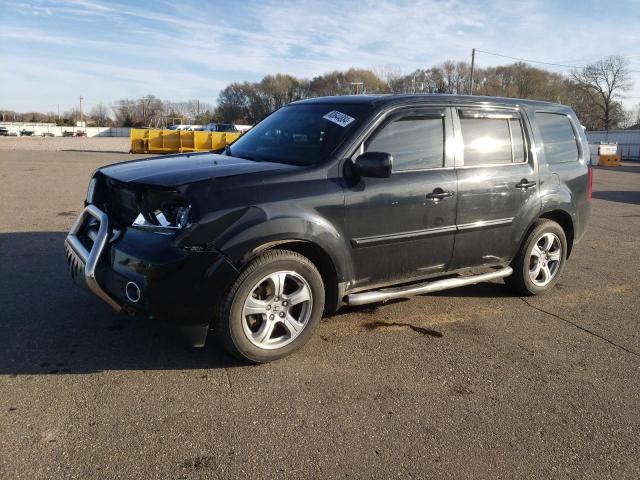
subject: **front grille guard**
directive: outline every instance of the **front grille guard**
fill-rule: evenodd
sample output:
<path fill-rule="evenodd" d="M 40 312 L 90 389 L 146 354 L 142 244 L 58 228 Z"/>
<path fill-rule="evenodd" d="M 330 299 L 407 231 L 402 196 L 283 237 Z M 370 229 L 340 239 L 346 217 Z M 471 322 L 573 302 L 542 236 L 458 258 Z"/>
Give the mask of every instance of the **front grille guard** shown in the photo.
<path fill-rule="evenodd" d="M 115 311 L 121 311 L 123 307 L 103 290 L 96 279 L 96 270 L 101 256 L 108 242 L 109 232 L 109 220 L 106 214 L 94 205 L 88 205 L 79 216 L 67 236 L 65 242 L 65 251 L 72 277 L 77 281 L 82 279 L 90 291 L 110 305 Z M 90 251 L 88 251 L 79 239 L 78 234 L 90 215 L 99 222 L 99 228 Z"/>

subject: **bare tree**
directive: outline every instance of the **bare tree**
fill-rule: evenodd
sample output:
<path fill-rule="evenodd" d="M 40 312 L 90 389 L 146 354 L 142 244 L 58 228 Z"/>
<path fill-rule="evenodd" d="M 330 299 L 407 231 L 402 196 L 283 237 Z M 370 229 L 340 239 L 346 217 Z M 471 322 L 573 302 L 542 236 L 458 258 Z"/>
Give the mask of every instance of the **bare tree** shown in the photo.
<path fill-rule="evenodd" d="M 113 104 L 112 109 L 114 113 L 117 126 L 131 127 L 134 126 L 134 122 L 135 108 L 136 103 L 135 100 L 129 99 L 123 99 Z"/>
<path fill-rule="evenodd" d="M 599 110 L 603 128 L 608 131 L 614 122 L 619 106 L 619 100 L 622 93 L 629 90 L 632 86 L 628 64 L 628 60 L 621 56 L 609 56 L 593 64 L 588 65 L 580 71 L 576 70 L 571 75 L 573 80 L 579 88 L 583 90 L 591 100 L 593 106 Z"/>
<path fill-rule="evenodd" d="M 640 129 L 640 103 L 629 109 L 623 109 L 622 114 L 622 118 L 620 123 L 620 127 L 624 129 Z"/>
<path fill-rule="evenodd" d="M 62 113 L 62 117 L 66 125 L 71 125 L 75 126 L 76 124 L 80 119 L 80 112 L 78 108 L 74 107 Z"/>
<path fill-rule="evenodd" d="M 153 118 L 162 115 L 163 109 L 162 103 L 158 98 L 150 94 L 138 99 L 135 120 L 138 125 L 143 126 L 149 126 Z"/>
<path fill-rule="evenodd" d="M 111 119 L 107 107 L 104 103 L 98 103 L 90 111 L 89 115 L 96 124 L 98 126 L 107 126 L 107 124 Z"/>

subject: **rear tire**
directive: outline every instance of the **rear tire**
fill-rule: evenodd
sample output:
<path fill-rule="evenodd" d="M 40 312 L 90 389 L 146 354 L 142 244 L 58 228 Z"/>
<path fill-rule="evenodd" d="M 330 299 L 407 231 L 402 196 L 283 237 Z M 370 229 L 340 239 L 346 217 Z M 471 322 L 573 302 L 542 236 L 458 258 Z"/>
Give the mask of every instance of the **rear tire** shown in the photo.
<path fill-rule="evenodd" d="M 565 232 L 559 224 L 549 219 L 539 219 L 535 223 L 517 255 L 512 262 L 513 274 L 505 279 L 505 283 L 511 290 L 520 295 L 530 296 L 545 293 L 555 285 L 563 270 L 565 265 L 567 249 L 567 242 Z"/>
<path fill-rule="evenodd" d="M 284 250 L 269 250 L 250 263 L 231 288 L 221 307 L 216 330 L 219 338 L 227 351 L 239 359 L 256 363 L 264 363 L 282 358 L 300 349 L 311 337 L 319 324 L 324 308 L 325 294 L 323 280 L 315 265 L 307 258 L 295 252 Z"/>

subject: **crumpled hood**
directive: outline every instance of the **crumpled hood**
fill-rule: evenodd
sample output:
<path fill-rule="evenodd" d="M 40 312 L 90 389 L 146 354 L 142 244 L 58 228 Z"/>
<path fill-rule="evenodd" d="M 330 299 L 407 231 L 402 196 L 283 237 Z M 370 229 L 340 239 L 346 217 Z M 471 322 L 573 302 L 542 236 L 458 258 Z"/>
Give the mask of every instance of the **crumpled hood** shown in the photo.
<path fill-rule="evenodd" d="M 100 171 L 109 177 L 122 182 L 131 182 L 162 186 L 176 186 L 198 181 L 252 173 L 286 170 L 294 170 L 300 167 L 283 164 L 267 162 L 258 162 L 230 156 L 206 153 L 202 154 L 186 154 L 156 157 L 117 164 L 101 168 Z"/>

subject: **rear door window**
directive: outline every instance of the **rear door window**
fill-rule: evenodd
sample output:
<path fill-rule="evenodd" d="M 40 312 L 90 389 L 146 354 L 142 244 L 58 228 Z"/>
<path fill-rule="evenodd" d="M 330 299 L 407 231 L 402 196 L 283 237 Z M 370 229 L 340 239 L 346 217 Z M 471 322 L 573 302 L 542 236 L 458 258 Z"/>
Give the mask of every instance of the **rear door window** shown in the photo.
<path fill-rule="evenodd" d="M 544 151 L 547 163 L 554 164 L 579 161 L 579 152 L 575 133 L 568 117 L 563 114 L 536 112 L 535 116 L 540 130 L 544 147 Z"/>
<path fill-rule="evenodd" d="M 392 121 L 383 126 L 365 145 L 365 151 L 390 153 L 393 157 L 393 170 L 397 171 L 434 168 L 442 167 L 444 162 L 444 119 L 422 116 L 405 116 Z"/>
<path fill-rule="evenodd" d="M 460 110 L 459 115 L 464 147 L 464 166 L 473 166 L 499 164 L 520 163 L 526 161 L 526 143 L 522 123 L 517 114 L 509 113 L 504 114 L 469 110 Z"/>
<path fill-rule="evenodd" d="M 464 141 L 464 163 L 469 166 L 478 165 L 511 163 L 512 159 L 511 144 L 508 125 L 506 120 L 482 118 L 476 119 L 467 119 L 463 118 L 460 120 L 462 133 Z"/>

